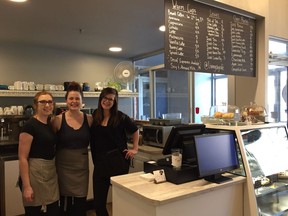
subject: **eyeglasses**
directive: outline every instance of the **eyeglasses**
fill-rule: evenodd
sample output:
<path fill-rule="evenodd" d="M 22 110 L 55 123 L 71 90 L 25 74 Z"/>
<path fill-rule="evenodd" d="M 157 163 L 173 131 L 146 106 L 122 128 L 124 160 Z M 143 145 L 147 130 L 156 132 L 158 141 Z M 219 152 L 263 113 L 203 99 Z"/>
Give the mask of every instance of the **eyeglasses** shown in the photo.
<path fill-rule="evenodd" d="M 114 99 L 106 97 L 104 97 L 103 100 L 111 102 L 114 102 Z"/>
<path fill-rule="evenodd" d="M 42 105 L 47 105 L 45 104 L 52 105 L 53 103 L 53 101 L 51 100 L 41 100 L 37 102 L 40 103 Z"/>

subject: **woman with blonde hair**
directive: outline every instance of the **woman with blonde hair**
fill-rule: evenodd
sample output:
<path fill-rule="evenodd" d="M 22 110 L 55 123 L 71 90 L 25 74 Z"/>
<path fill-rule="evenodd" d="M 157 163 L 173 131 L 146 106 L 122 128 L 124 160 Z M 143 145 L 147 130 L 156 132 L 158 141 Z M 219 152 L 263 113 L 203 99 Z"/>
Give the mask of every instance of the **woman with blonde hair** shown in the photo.
<path fill-rule="evenodd" d="M 55 149 L 57 141 L 57 137 L 52 128 L 50 121 L 50 116 L 53 112 L 54 108 L 54 104 L 52 95 L 49 92 L 43 91 L 37 93 L 34 98 L 34 106 L 35 114 L 25 124 L 19 136 L 19 148 L 18 152 L 20 173 L 20 187 L 22 191 L 24 208 L 25 208 L 25 216 L 59 216 L 59 208 L 58 204 L 59 196 L 58 181 L 55 163 Z"/>

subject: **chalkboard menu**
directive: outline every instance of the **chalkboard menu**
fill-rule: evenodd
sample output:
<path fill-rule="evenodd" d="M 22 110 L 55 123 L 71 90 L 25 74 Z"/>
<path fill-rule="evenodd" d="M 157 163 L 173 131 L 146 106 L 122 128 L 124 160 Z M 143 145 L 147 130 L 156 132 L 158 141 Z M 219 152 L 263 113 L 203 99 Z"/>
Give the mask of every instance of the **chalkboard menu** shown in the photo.
<path fill-rule="evenodd" d="M 235 13 L 208 5 L 190 0 L 165 0 L 165 24 L 166 28 L 165 35 L 165 68 L 173 70 L 182 71 L 204 72 L 225 74 L 245 76 L 256 76 L 255 68 L 256 50 L 255 46 L 256 40 L 256 20 L 252 18 Z"/>

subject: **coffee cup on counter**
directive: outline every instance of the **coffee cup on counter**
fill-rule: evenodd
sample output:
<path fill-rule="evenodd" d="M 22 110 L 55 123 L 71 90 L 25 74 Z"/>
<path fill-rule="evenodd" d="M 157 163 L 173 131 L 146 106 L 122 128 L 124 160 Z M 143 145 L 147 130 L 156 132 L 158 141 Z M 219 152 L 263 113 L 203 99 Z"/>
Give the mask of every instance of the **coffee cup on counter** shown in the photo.
<path fill-rule="evenodd" d="M 171 149 L 172 162 L 171 166 L 172 165 L 174 169 L 180 169 L 182 165 L 182 149 L 178 148 L 175 148 Z"/>

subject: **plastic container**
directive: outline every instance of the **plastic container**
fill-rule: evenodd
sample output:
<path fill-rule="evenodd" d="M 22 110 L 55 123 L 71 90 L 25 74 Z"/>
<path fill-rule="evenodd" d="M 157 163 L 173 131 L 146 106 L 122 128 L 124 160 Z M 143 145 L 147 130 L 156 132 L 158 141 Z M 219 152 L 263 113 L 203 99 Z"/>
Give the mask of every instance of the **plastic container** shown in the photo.
<path fill-rule="evenodd" d="M 255 123 L 263 122 L 263 123 L 265 122 L 265 118 L 267 115 L 266 109 L 262 106 L 258 105 L 254 102 L 250 102 L 250 105 L 243 106 L 241 110 L 241 120 L 243 121 Z"/>
<path fill-rule="evenodd" d="M 240 110 L 237 106 L 233 105 L 227 105 L 223 104 L 225 105 L 220 105 L 212 106 L 210 109 L 210 117 L 213 117 L 217 119 L 231 120 L 236 121 L 240 121 Z"/>
<path fill-rule="evenodd" d="M 182 113 L 168 113 L 166 114 L 162 114 L 162 118 L 165 119 L 181 119 L 182 117 Z"/>

